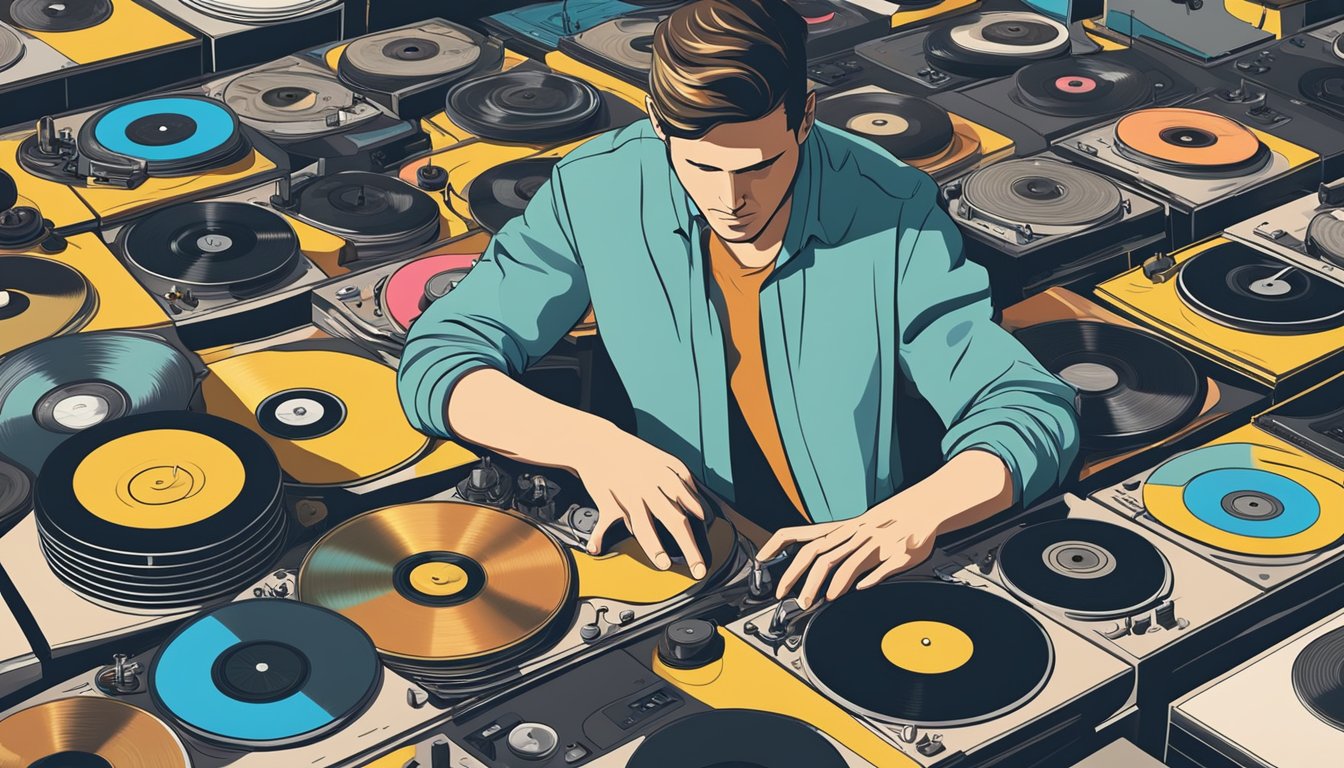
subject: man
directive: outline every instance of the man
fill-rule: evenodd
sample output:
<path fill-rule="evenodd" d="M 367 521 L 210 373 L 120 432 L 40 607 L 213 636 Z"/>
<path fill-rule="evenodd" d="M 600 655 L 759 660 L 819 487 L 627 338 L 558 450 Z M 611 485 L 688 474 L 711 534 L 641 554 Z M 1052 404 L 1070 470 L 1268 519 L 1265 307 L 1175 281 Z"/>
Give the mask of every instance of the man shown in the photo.
<path fill-rule="evenodd" d="M 804 607 L 877 582 L 926 558 L 936 536 L 1040 496 L 1066 475 L 1078 442 L 1072 388 L 1045 372 L 1013 338 L 992 322 L 986 272 L 963 258 L 959 232 L 936 204 L 936 184 L 866 141 L 814 122 L 815 97 L 805 82 L 804 21 L 782 0 L 697 0 L 678 9 L 656 29 L 647 120 L 593 139 L 563 159 L 520 217 L 500 230 L 478 264 L 453 292 L 431 306 L 411 330 L 398 378 L 403 406 L 418 429 L 475 443 L 530 463 L 565 468 L 579 476 L 600 511 L 593 548 L 611 525 L 623 522 L 659 569 L 671 566 L 656 528 L 670 532 L 697 579 L 706 572 L 687 516 L 704 518 L 697 483 L 730 500 L 737 511 L 775 534 L 758 555 L 766 560 L 792 544 L 801 545 L 779 583 L 780 597 L 796 588 Z M 510 378 L 541 358 L 592 303 L 602 338 L 636 411 L 637 435 L 547 399 Z M 899 442 L 931 438 L 907 433 L 892 404 L 907 377 L 950 428 L 942 442 L 945 465 L 902 491 Z"/>

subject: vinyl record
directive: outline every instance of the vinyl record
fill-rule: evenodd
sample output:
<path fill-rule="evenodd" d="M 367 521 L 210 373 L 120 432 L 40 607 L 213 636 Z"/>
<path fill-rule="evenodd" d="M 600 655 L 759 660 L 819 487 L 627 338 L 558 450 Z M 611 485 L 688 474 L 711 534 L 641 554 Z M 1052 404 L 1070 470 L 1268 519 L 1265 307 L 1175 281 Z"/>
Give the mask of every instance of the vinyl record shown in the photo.
<path fill-rule="evenodd" d="M 337 4 L 334 0 L 181 0 L 186 6 L 209 16 L 231 22 L 250 25 L 265 24 L 272 24 L 312 14 Z"/>
<path fill-rule="evenodd" d="M 0 354 L 4 354 L 27 344 L 78 330 L 89 321 L 97 307 L 96 293 L 83 275 L 73 268 L 60 262 L 24 255 L 0 256 L 0 275 L 4 276 L 4 287 L 0 289 Z"/>
<path fill-rule="evenodd" d="M 124 235 L 123 249 L 128 260 L 138 268 L 167 282 L 189 288 L 198 293 L 229 293 L 245 295 L 274 285 L 292 273 L 302 257 L 296 232 L 281 216 L 257 205 L 239 202 L 206 201 L 177 204 L 153 213 L 130 226 Z"/>
<path fill-rule="evenodd" d="M 1272 153 L 1249 128 L 1230 118 L 1201 110 L 1170 107 L 1138 110 L 1122 117 L 1115 124 L 1116 151 L 1123 156 L 1148 167 L 1173 174 L 1217 178 L 1241 176 L 1263 168 L 1270 160 Z"/>
<path fill-rule="evenodd" d="M 1301 76 L 1299 83 L 1299 91 L 1310 100 L 1335 109 L 1344 109 L 1344 66 L 1330 66 L 1312 69 Z M 1339 44 L 1338 37 L 1335 45 Z"/>
<path fill-rule="evenodd" d="M 298 576 L 298 599 L 338 611 L 368 632 L 388 665 L 418 680 L 452 676 L 454 670 L 474 670 L 524 654 L 551 639 L 552 632 L 574 609 L 577 585 L 574 565 L 566 549 L 533 523 L 513 512 L 451 502 L 425 502 L 377 509 L 349 520 L 322 537 L 304 560 Z"/>
<path fill-rule="evenodd" d="M 247 353 L 211 363 L 202 387 L 207 412 L 234 421 L 261 436 L 273 450 L 286 474 L 296 482 L 308 485 L 339 485 L 380 477 L 410 464 L 429 448 L 431 439 L 411 427 L 398 402 L 395 369 L 357 354 L 325 348 L 278 348 Z"/>
<path fill-rule="evenodd" d="M 188 768 L 188 757 L 180 740 L 165 724 L 143 710 L 121 701 L 90 695 L 80 695 L 48 701 L 19 710 L 0 720 L 0 753 L 6 765 L 35 767 L 84 766 L 91 768 Z"/>
<path fill-rule="evenodd" d="M 347 130 L 357 123 L 357 109 L 370 115 L 377 114 L 362 103 L 362 98 L 334 77 L 304 72 L 263 71 L 243 73 L 227 83 L 219 96 L 243 121 L 269 136 L 288 139 L 317 137 L 335 131 Z"/>
<path fill-rule="evenodd" d="M 579 79 L 550 71 L 510 70 L 465 81 L 449 90 L 446 99 L 446 113 L 453 122 L 479 137 L 502 141 L 536 143 L 556 143 L 570 141 L 600 130 L 605 110 L 601 96 L 595 87 Z"/>
<path fill-rule="evenodd" d="M 1340 509 L 1344 501 L 1344 488 L 1335 480 L 1295 466 L 1303 464 L 1299 456 L 1291 451 L 1246 443 L 1228 443 L 1202 447 L 1170 459 L 1152 472 L 1143 486 L 1143 502 L 1149 514 L 1160 523 L 1183 536 L 1224 551 L 1254 557 L 1297 556 L 1325 549 L 1344 537 L 1344 517 L 1323 511 Z"/>
<path fill-rule="evenodd" d="M 1308 224 L 1305 243 L 1309 253 L 1337 267 L 1344 268 L 1344 219 L 1338 218 L 1338 208 L 1317 213 Z"/>
<path fill-rule="evenodd" d="M 1026 12 L 971 13 L 933 27 L 924 40 L 925 57 L 931 65 L 964 76 L 985 78 L 1010 75 L 1020 67 L 1033 62 L 1067 55 L 1071 47 L 1068 30 L 1063 24 L 1042 15 Z"/>
<path fill-rule="evenodd" d="M 439 208 L 427 194 L 395 177 L 364 171 L 344 171 L 316 177 L 293 189 L 292 213 L 357 245 L 360 258 L 371 259 L 402 254 L 408 250 L 435 240 L 439 233 Z"/>
<path fill-rule="evenodd" d="M 9 5 L 9 15 L 16 26 L 36 32 L 68 32 L 86 29 L 97 26 L 111 17 L 113 6 L 110 0 L 13 0 Z"/>
<path fill-rule="evenodd" d="M 363 36 L 352 41 L 341 54 L 338 64 L 338 71 L 341 77 L 349 82 L 377 90 L 391 90 L 406 84 L 434 79 L 450 79 L 470 73 L 482 62 L 484 37 L 468 29 L 436 20 L 412 29 L 397 29 Z"/>
<path fill-rule="evenodd" d="M 1153 334 L 1109 323 L 1063 320 L 1021 328 L 1013 334 L 1049 371 L 1074 386 L 1079 394 L 1081 442 L 1084 450 L 1115 451 L 1152 444 L 1167 437 L 1190 422 L 1200 409 L 1205 397 L 1205 380 L 1178 349 Z"/>
<path fill-rule="evenodd" d="M 973 209 L 977 216 L 989 218 L 1008 226 L 1029 225 L 1037 234 L 1067 234 L 1086 228 L 1099 227 L 1123 217 L 1125 200 L 1119 187 L 1105 177 L 1062 161 L 1046 158 L 1009 159 L 976 171 L 967 176 L 962 185 L 961 202 Z"/>
<path fill-rule="evenodd" d="M 817 118 L 828 124 L 844 128 L 877 143 L 897 158 L 917 165 L 917 160 L 945 151 L 954 139 L 953 125 L 947 111 L 925 99 L 882 91 L 858 91 L 840 94 L 820 100 L 817 107 Z"/>
<path fill-rule="evenodd" d="M 1080 117 L 1102 117 L 1129 111 L 1150 102 L 1153 96 L 1152 84 L 1142 72 L 1104 54 L 1087 55 L 1033 63 L 1017 71 L 1013 95 L 1019 103 L 1041 114 Z"/>
<path fill-rule="evenodd" d="M 336 613 L 292 600 L 250 599 L 223 606 L 182 626 L 164 643 L 149 670 L 149 690 L 158 708 L 191 734 L 229 746 L 286 747 L 312 741 L 345 725 L 363 710 L 379 688 L 383 672 L 371 640 L 355 625 Z"/>
<path fill-rule="evenodd" d="M 38 530 L 53 567 L 76 590 L 96 601 L 143 611 L 178 609 L 203 605 L 214 599 L 231 597 L 271 567 L 283 544 L 285 514 L 281 507 L 281 474 L 273 452 L 259 436 L 227 420 L 193 412 L 159 411 L 125 416 L 73 434 L 51 452 L 38 477 L 34 496 Z M 110 573 L 118 587 L 102 590 Z M 197 586 L 206 573 L 215 577 L 203 587 Z M 163 581 L 149 577 L 166 572 Z"/>
<path fill-rule="evenodd" d="M 802 652 L 807 676 L 822 692 L 848 710 L 884 721 L 943 727 L 981 722 L 1013 711 L 1032 699 L 1045 685 L 1054 664 L 1053 648 L 1041 624 L 1011 602 L 984 591 L 948 582 L 899 579 L 846 595 L 818 610 L 804 630 Z"/>
<path fill-rule="evenodd" d="M 641 743 L 627 764 L 627 768 L 719 768 L 723 766 L 750 766 L 754 768 L 793 768 L 800 765 L 809 768 L 845 768 L 848 764 L 833 744 L 810 725 L 794 718 L 762 711 L 739 709 L 716 709 L 697 713 L 668 724 L 656 731 Z"/>
<path fill-rule="evenodd" d="M 1344 628 L 1337 628 L 1313 640 L 1299 652 L 1292 665 L 1292 682 L 1294 690 L 1302 704 L 1319 719 L 1337 729 L 1344 730 Z"/>
<path fill-rule="evenodd" d="M 1119 618 L 1135 614 L 1156 604 L 1170 593 L 1172 582 L 1170 566 L 1158 549 L 1141 535 L 1117 525 L 1085 519 L 1063 519 L 1028 525 L 1010 536 L 998 549 L 997 560 L 999 572 L 1007 588 L 1031 604 L 1044 604 L 1064 611 L 1072 617 L 1093 620 Z"/>
<path fill-rule="evenodd" d="M 838 14 L 835 6 L 827 0 L 788 0 L 788 5 L 803 18 L 809 29 L 809 34 L 815 34 L 819 31 L 827 31 L 827 27 L 836 20 Z"/>
<path fill-rule="evenodd" d="M 509 162 L 490 168 L 474 178 L 468 185 L 465 191 L 471 217 L 487 232 L 496 233 L 509 221 L 522 214 L 528 203 L 543 184 L 550 179 L 553 168 L 559 162 L 559 158 L 528 158 Z"/>
<path fill-rule="evenodd" d="M 51 451 L 74 433 L 131 414 L 165 410 L 187 410 L 196 391 L 196 371 L 189 357 L 156 335 L 126 331 L 98 331 L 55 338 L 36 343 L 0 359 L 0 444 L 9 458 L 36 474 Z"/>
<path fill-rule="evenodd" d="M 11 28 L 0 22 L 0 73 L 17 63 L 24 55 L 26 46 L 22 38 Z M 0 203 L 0 208 L 7 208 L 10 206 Z"/>
<path fill-rule="evenodd" d="M 380 304 L 384 314 L 400 333 L 406 333 L 411 325 L 430 304 L 447 293 L 468 273 L 481 254 L 435 254 L 408 262 L 389 277 L 379 293 Z"/>
<path fill-rule="evenodd" d="M 635 15 L 616 18 L 575 35 L 573 40 L 579 50 L 595 57 L 609 68 L 614 69 L 635 80 L 646 78 L 652 65 L 653 31 L 665 15 Z"/>
<path fill-rule="evenodd" d="M 26 514 L 31 510 L 33 476 L 24 467 L 12 462 L 4 456 L 0 456 L 0 530 L 7 528 L 9 523 Z"/>
<path fill-rule="evenodd" d="M 196 174 L 234 162 L 245 156 L 250 149 L 250 144 L 240 129 L 236 115 L 222 103 L 205 97 L 174 95 L 144 97 L 105 108 L 94 114 L 80 127 L 78 142 L 81 151 L 92 161 L 124 161 L 125 157 L 144 161 L 150 174 L 167 176 Z"/>
<path fill-rule="evenodd" d="M 1247 332 L 1273 334 L 1306 334 L 1333 329 L 1344 325 L 1344 288 L 1302 269 L 1272 258 L 1246 245 L 1232 242 L 1225 242 L 1198 253 L 1181 264 L 1176 286 L 1179 297 L 1186 306 L 1216 323 Z"/>

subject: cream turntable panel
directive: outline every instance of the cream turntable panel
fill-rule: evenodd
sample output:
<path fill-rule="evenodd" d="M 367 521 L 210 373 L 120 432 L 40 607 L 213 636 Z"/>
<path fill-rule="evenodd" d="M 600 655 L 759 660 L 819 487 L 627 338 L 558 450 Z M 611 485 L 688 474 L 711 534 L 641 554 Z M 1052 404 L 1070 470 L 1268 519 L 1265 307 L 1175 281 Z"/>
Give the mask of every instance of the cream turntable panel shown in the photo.
<path fill-rule="evenodd" d="M 223 72 L 289 54 L 301 49 L 341 38 L 344 27 L 344 5 L 338 0 L 143 0 L 158 11 L 199 34 L 204 40 L 203 64 L 207 72 Z"/>
<path fill-rule="evenodd" d="M 1099 296 L 1175 342 L 1218 361 L 1283 394 L 1310 386 L 1310 375 L 1322 376 L 1338 366 L 1340 345 L 1344 340 L 1344 294 L 1338 284 L 1277 257 L 1273 252 L 1220 236 L 1214 237 L 1168 255 L 1160 255 L 1096 287 Z"/>
<path fill-rule="evenodd" d="M 1171 242 L 1178 247 L 1211 234 L 1261 208 L 1282 202 L 1317 184 L 1321 173 L 1320 157 L 1315 151 L 1291 142 L 1255 124 L 1243 122 L 1214 110 L 1220 105 L 1213 99 L 1198 106 L 1147 108 L 1133 111 L 1114 121 L 1059 140 L 1054 149 L 1071 160 L 1155 192 L 1169 207 Z"/>
<path fill-rule="evenodd" d="M 1166 755 L 1167 764 L 1179 768 L 1302 768 L 1319 765 L 1344 746 L 1344 714 L 1340 708 L 1341 665 L 1344 660 L 1344 615 L 1336 614 L 1310 627 L 1172 704 L 1170 711 L 1170 739 Z"/>
<path fill-rule="evenodd" d="M 1316 194 L 1305 196 L 1224 229 L 1225 236 L 1269 250 L 1298 267 L 1337 282 L 1344 282 L 1344 207 L 1344 179 L 1321 184 Z"/>

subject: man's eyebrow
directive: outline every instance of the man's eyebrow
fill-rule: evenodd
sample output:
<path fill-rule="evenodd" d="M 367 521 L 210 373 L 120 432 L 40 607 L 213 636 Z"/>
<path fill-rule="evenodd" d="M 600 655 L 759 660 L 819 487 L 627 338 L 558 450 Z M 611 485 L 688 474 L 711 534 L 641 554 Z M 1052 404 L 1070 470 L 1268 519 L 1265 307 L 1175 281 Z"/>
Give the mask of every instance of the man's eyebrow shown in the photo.
<path fill-rule="evenodd" d="M 776 162 L 782 156 L 783 152 L 752 165 L 731 171 L 729 173 L 745 173 L 760 170 L 765 168 Z M 711 171 L 720 171 L 724 169 L 714 166 L 695 162 L 688 159 L 687 163 L 702 170 Z"/>

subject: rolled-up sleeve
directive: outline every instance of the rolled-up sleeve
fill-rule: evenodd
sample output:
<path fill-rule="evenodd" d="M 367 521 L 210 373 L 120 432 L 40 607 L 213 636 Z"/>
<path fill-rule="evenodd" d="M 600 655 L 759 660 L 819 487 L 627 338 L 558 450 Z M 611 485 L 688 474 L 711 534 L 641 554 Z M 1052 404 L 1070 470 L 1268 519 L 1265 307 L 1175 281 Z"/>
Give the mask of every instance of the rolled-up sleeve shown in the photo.
<path fill-rule="evenodd" d="M 446 404 L 456 383 L 471 370 L 488 366 L 516 376 L 543 356 L 576 324 L 591 300 L 572 234 L 559 166 L 551 179 L 541 186 L 522 215 L 508 222 L 493 238 L 479 261 L 453 291 L 432 303 L 410 329 L 397 376 L 399 398 L 411 424 L 420 431 L 446 438 L 452 437 L 446 418 Z"/>
<path fill-rule="evenodd" d="M 936 202 L 937 185 L 925 178 L 912 197 L 903 204 L 899 223 L 897 309 L 901 367 L 948 428 L 941 447 L 945 460 L 971 447 L 986 450 L 1000 457 L 1012 472 L 1014 500 L 1029 504 L 1066 479 L 1078 451 L 1078 431 L 1074 388 L 1045 370 L 1013 336 L 994 322 L 986 269 L 964 258 L 960 231 Z"/>

